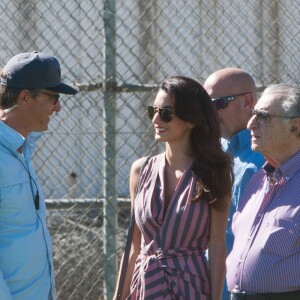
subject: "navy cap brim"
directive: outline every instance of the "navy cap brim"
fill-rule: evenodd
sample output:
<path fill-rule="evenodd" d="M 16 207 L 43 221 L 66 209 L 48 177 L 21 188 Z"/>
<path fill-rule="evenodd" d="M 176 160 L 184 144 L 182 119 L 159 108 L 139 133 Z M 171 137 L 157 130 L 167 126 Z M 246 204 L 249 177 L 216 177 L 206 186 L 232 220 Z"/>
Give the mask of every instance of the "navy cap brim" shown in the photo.
<path fill-rule="evenodd" d="M 62 83 L 59 85 L 54 87 L 50 87 L 44 88 L 47 90 L 63 94 L 73 95 L 78 93 L 79 92 L 79 88 L 75 86 L 73 86 L 66 84 Z"/>

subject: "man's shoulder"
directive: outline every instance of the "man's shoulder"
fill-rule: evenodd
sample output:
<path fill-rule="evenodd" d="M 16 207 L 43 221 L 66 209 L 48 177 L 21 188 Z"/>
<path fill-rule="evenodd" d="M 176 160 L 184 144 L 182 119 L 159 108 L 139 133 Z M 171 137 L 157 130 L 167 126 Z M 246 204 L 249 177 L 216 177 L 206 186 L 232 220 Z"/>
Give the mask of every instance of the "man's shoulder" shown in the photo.
<path fill-rule="evenodd" d="M 251 151 L 245 151 L 244 156 L 242 153 L 241 156 L 240 155 L 242 161 L 249 165 L 249 167 L 259 169 L 262 167 L 265 162 L 265 159 L 261 153 L 250 150 Z"/>
<path fill-rule="evenodd" d="M 234 165 L 234 169 L 235 169 L 239 172 L 241 171 L 252 170 L 255 172 L 261 168 L 265 162 L 265 158 L 258 152 L 254 152 L 250 149 L 244 149 L 244 151 L 240 151 L 238 154 L 233 157 Z"/>

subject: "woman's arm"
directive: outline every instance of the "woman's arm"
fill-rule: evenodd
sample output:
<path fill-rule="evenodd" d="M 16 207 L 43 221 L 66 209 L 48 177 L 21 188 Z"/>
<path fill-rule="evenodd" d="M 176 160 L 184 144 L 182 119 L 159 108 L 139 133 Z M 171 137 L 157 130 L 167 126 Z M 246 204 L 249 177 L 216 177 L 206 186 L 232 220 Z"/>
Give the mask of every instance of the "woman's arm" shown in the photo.
<path fill-rule="evenodd" d="M 135 223 L 132 242 L 129 256 L 127 269 L 124 283 L 123 287 L 123 291 L 121 299 L 125 299 L 129 296 L 130 290 L 130 285 L 135 264 L 135 262 L 140 251 L 141 238 L 141 234 L 139 229 Z M 145 158 L 141 158 L 134 162 L 131 168 L 129 185 L 130 189 L 131 207 L 134 208 L 135 193 L 141 167 Z M 118 285 L 119 286 L 120 275 L 123 263 L 124 253 L 120 263 L 120 267 L 115 291 L 114 300 L 117 296 Z"/>
<path fill-rule="evenodd" d="M 222 298 L 222 294 L 226 272 L 226 266 L 225 262 L 226 258 L 226 231 L 228 219 L 229 210 L 230 202 L 230 196 L 224 198 L 224 202 L 226 202 L 227 209 L 223 211 L 218 211 L 212 207 L 211 210 L 210 234 L 209 247 L 209 266 L 210 270 L 211 292 L 211 300 L 219 300 Z"/>

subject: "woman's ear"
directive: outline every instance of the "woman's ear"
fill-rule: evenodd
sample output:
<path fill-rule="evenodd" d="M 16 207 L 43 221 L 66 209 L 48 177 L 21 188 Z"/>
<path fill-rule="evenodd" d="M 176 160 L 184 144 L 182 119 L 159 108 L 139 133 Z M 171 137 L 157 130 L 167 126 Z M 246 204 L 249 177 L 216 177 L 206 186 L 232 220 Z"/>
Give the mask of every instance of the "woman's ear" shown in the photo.
<path fill-rule="evenodd" d="M 189 130 L 190 129 L 191 129 L 195 127 L 195 125 L 191 123 L 188 123 Z"/>

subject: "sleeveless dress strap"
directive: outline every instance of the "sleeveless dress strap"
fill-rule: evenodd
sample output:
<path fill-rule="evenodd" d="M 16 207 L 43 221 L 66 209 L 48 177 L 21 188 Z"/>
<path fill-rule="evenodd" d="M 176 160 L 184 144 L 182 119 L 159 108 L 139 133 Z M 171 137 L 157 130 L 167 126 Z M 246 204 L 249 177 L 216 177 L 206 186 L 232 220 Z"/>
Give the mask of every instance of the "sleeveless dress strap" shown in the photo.
<path fill-rule="evenodd" d="M 135 222 L 134 209 L 134 204 L 131 210 L 131 220 L 130 225 L 128 231 L 123 260 L 120 277 L 118 288 L 117 296 L 117 300 L 120 300 L 122 295 L 124 283 L 126 275 L 130 250 L 133 237 L 133 234 Z M 144 160 L 140 170 L 138 179 L 136 187 L 136 192 L 140 189 L 141 181 L 141 174 L 150 157 L 148 156 Z"/>

